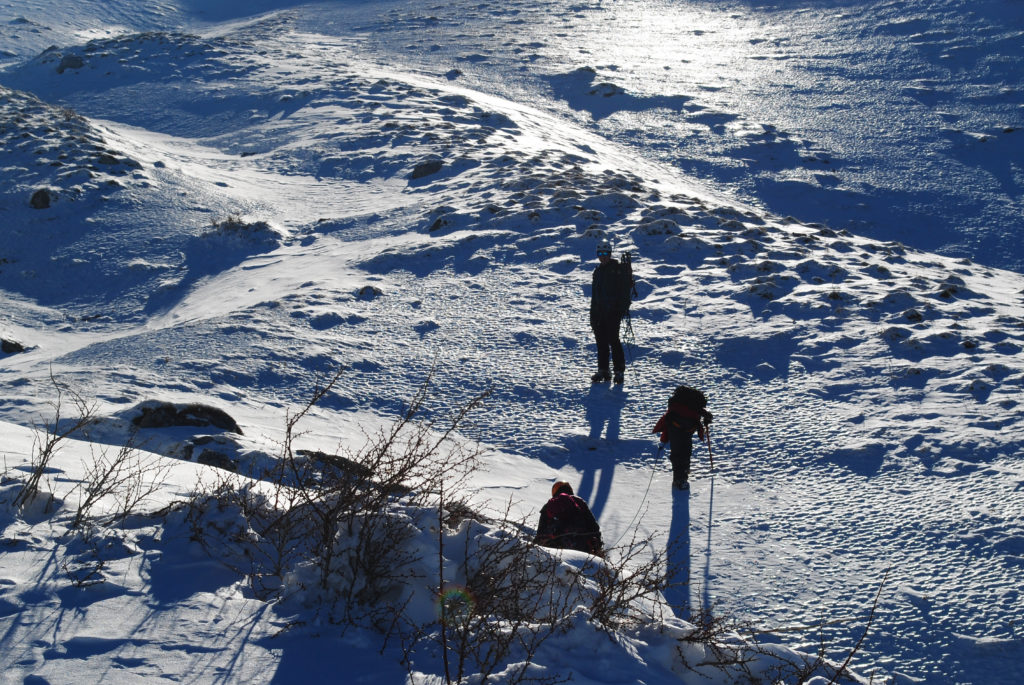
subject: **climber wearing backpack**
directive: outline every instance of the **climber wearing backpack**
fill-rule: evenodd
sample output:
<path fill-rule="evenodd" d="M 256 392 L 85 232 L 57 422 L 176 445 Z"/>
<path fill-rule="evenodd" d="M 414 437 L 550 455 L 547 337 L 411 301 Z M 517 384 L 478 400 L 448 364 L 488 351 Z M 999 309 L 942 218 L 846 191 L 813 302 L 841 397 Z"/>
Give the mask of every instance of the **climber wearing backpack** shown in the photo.
<path fill-rule="evenodd" d="M 599 526 L 587 504 L 583 499 L 575 495 L 570 484 L 564 481 L 556 481 L 552 487 L 552 496 L 541 510 L 535 543 L 543 546 L 564 549 L 570 549 L 602 556 L 602 540 Z"/>
<path fill-rule="evenodd" d="M 593 383 L 604 382 L 612 379 L 609 360 L 614 371 L 614 382 L 619 385 L 624 381 L 625 358 L 620 336 L 620 323 L 629 311 L 633 283 L 631 266 L 628 261 L 621 263 L 612 257 L 611 244 L 603 239 L 597 246 L 596 252 L 599 263 L 593 273 L 590 307 L 590 324 L 594 334 L 597 347 L 598 371 L 592 377 Z"/>
<path fill-rule="evenodd" d="M 661 442 L 670 444 L 670 459 L 673 470 L 673 487 L 682 490 L 689 489 L 689 476 L 693 446 L 692 436 L 695 431 L 702 443 L 707 440 L 708 427 L 712 420 L 712 414 L 706 410 L 707 401 L 703 391 L 684 385 L 676 388 L 668 403 L 668 409 L 655 425 L 651 432 L 661 433 Z"/>

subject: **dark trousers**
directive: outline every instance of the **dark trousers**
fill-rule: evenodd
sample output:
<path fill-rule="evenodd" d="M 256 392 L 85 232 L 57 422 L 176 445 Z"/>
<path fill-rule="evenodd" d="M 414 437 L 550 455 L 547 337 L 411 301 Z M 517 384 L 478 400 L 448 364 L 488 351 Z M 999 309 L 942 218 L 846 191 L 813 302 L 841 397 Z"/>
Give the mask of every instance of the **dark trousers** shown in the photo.
<path fill-rule="evenodd" d="M 620 319 L 615 317 L 592 320 L 591 324 L 597 346 L 598 368 L 602 370 L 609 370 L 609 356 L 616 372 L 622 372 L 625 368 L 625 361 L 623 347 L 619 337 Z"/>
<path fill-rule="evenodd" d="M 691 464 L 693 431 L 670 426 L 669 433 L 670 452 L 669 457 L 673 470 L 673 482 L 688 481 Z"/>

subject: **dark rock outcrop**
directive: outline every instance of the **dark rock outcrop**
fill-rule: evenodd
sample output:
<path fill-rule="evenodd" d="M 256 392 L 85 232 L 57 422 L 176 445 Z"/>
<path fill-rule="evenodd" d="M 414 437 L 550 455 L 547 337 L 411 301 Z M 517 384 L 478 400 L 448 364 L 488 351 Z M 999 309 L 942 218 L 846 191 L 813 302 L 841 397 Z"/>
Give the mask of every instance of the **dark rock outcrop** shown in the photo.
<path fill-rule="evenodd" d="M 51 190 L 47 188 L 41 188 L 32 193 L 30 200 L 30 204 L 33 209 L 46 209 L 50 207 L 54 198 Z"/>
<path fill-rule="evenodd" d="M 152 401 L 138 405 L 139 415 L 132 419 L 133 424 L 141 428 L 157 428 L 179 426 L 211 426 L 241 435 L 242 431 L 234 419 L 222 410 L 210 406 L 197 403 L 178 405 L 167 402 Z"/>
<path fill-rule="evenodd" d="M 420 163 L 415 166 L 409 176 L 410 181 L 428 176 L 438 172 L 443 168 L 444 164 L 443 160 L 432 159 Z"/>
<path fill-rule="evenodd" d="M 0 349 L 5 354 L 13 354 L 23 352 L 25 351 L 25 347 L 18 342 L 5 339 L 0 339 Z"/>

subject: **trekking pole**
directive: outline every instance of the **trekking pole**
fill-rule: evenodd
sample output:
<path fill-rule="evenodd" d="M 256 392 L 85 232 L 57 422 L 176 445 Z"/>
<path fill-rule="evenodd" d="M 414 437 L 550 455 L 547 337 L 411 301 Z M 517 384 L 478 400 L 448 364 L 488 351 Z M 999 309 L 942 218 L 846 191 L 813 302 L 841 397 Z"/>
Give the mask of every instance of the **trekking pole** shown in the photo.
<path fill-rule="evenodd" d="M 714 468 L 712 450 L 711 445 L 710 426 L 706 425 L 705 427 L 707 444 L 709 453 L 709 464 L 712 471 Z"/>
<path fill-rule="evenodd" d="M 655 468 L 650 468 L 651 472 L 647 486 L 633 516 L 624 528 L 619 537 L 611 547 L 617 547 L 620 541 L 630 529 L 640 515 L 646 501 L 652 485 L 655 473 Z M 656 457 L 660 457 L 665 447 L 665 443 L 659 443 L 656 453 Z"/>

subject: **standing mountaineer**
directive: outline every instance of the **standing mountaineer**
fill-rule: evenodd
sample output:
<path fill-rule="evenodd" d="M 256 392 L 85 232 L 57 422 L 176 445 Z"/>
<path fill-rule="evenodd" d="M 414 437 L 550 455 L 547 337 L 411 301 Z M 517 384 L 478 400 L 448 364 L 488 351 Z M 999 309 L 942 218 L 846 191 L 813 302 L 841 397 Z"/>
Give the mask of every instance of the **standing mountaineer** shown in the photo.
<path fill-rule="evenodd" d="M 690 470 L 692 450 L 692 435 L 696 431 L 701 442 L 705 442 L 709 425 L 712 421 L 712 414 L 706 410 L 706 397 L 702 391 L 683 385 L 677 388 L 669 400 L 668 409 L 655 425 L 651 432 L 661 433 L 661 442 L 670 444 L 670 459 L 673 470 L 673 487 L 682 490 L 689 489 L 688 477 Z"/>
<path fill-rule="evenodd" d="M 622 344 L 619 337 L 621 319 L 627 315 L 630 304 L 633 284 L 631 266 L 628 258 L 623 264 L 612 258 L 611 244 L 603 239 L 597 246 L 596 253 L 599 263 L 593 272 L 590 309 L 590 324 L 594 334 L 597 347 L 598 371 L 590 379 L 596 383 L 609 381 L 612 377 L 609 367 L 609 357 L 614 368 L 614 383 L 621 384 L 624 379 L 625 359 Z"/>
<path fill-rule="evenodd" d="M 535 543 L 543 546 L 564 549 L 570 549 L 602 556 L 602 540 L 599 525 L 585 501 L 581 498 L 575 495 L 570 484 L 564 481 L 556 481 L 552 487 L 552 497 L 542 508 L 535 538 Z"/>

